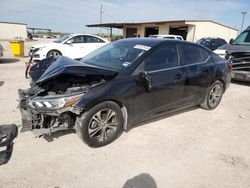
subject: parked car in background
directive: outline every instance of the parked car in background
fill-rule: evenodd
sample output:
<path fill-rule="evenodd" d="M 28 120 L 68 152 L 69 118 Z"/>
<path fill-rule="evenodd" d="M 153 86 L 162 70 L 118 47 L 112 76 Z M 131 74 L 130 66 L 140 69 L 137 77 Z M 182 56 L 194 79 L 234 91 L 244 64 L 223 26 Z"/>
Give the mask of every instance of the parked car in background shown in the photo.
<path fill-rule="evenodd" d="M 208 48 L 213 51 L 217 49 L 219 47 L 225 44 L 227 44 L 227 43 L 224 39 L 220 38 L 213 38 L 207 37 L 209 38 L 203 38 L 199 39 L 196 43 L 204 46 Z"/>
<path fill-rule="evenodd" d="M 228 54 L 235 52 L 249 52 L 250 50 L 250 26 L 248 26 L 246 30 L 245 30 L 237 36 L 235 40 L 233 39 L 231 39 L 229 44 L 226 44 L 220 47 L 216 50 L 214 52 L 224 58 L 226 57 L 226 52 L 230 53 Z"/>
<path fill-rule="evenodd" d="M 215 52 L 218 54 L 231 61 L 233 66 L 232 77 L 232 79 L 241 81 L 245 81 L 250 82 L 250 25 L 248 28 L 241 33 L 239 35 L 235 40 L 231 39 L 230 44 L 224 45 L 216 50 Z"/>
<path fill-rule="evenodd" d="M 60 38 L 51 43 L 36 45 L 32 46 L 30 50 L 30 56 L 33 56 L 33 60 L 41 60 L 47 57 L 54 56 L 66 56 L 73 59 L 78 59 L 82 58 L 93 51 L 102 46 L 109 42 L 108 41 L 104 39 L 94 35 L 84 34 L 71 34 Z"/>
<path fill-rule="evenodd" d="M 214 53 L 215 53 L 221 57 L 221 58 L 225 58 L 226 54 L 226 49 L 228 46 L 228 44 L 225 44 L 219 47 L 215 50 L 214 49 Z"/>
<path fill-rule="evenodd" d="M 47 68 L 43 70 L 42 76 L 35 79 L 30 89 L 26 90 L 19 90 L 20 102 L 20 107 L 22 114 L 23 130 L 30 130 L 39 136 L 40 135 L 49 134 L 60 130 L 75 129 L 82 140 L 92 147 L 99 147 L 110 143 L 114 140 L 121 134 L 123 130 L 128 130 L 133 125 L 138 122 L 163 113 L 176 111 L 176 110 L 198 105 L 208 110 L 212 110 L 218 106 L 222 98 L 223 94 L 229 86 L 231 77 L 231 64 L 209 50 L 201 46 L 196 44 L 178 40 L 155 39 L 149 38 L 135 38 L 116 41 L 98 49 L 84 58 L 80 61 L 76 61 L 65 57 L 60 57 Z M 49 64 L 49 60 L 47 59 L 39 62 L 37 69 L 44 63 Z"/>
<path fill-rule="evenodd" d="M 178 35 L 151 35 L 148 37 L 153 38 L 160 38 L 171 39 L 180 40 L 184 40 L 182 36 Z"/>
<path fill-rule="evenodd" d="M 4 49 L 3 47 L 0 43 L 0 56 L 1 58 L 4 54 L 4 51 L 3 53 Z"/>

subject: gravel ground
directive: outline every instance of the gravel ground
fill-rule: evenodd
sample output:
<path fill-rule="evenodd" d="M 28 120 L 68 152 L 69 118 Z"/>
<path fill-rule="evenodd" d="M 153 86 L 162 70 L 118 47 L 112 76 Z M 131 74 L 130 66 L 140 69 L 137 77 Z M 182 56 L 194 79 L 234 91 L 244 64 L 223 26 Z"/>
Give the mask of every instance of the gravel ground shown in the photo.
<path fill-rule="evenodd" d="M 37 138 L 30 132 L 20 133 L 15 140 L 13 155 L 9 163 L 0 167 L 0 187 L 74 187 L 117 188 L 148 187 L 152 188 L 179 187 L 205 188 L 209 187 L 244 188 L 250 187 L 250 84 L 233 83 L 225 94 L 219 107 L 211 112 L 198 108 L 192 108 L 176 114 L 149 122 L 135 128 L 124 134 L 110 145 L 96 149 L 90 148 L 82 142 L 74 132 L 59 133 L 43 138 Z M 29 58 L 15 58 L 11 55 L 8 43 L 2 42 L 6 50 L 4 58 L 0 58 L 0 79 L 5 81 L 4 86 L 0 87 L 0 125 L 15 123 L 20 126 L 20 115 L 17 107 L 18 101 L 17 88 L 28 88 L 29 81 L 24 78 L 25 63 Z M 28 48 L 35 43 L 41 43 L 41 41 L 27 42 L 24 45 Z"/>

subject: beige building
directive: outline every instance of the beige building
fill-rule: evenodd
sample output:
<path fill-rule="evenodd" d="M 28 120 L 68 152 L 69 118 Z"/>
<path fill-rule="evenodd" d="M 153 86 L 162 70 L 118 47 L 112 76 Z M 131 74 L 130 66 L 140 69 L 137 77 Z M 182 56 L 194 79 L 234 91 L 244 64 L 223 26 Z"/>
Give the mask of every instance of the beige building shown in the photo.
<path fill-rule="evenodd" d="M 23 40 L 27 39 L 27 24 L 20 23 L 4 22 L 0 22 L 0 39 L 7 40 L 19 39 Z"/>
<path fill-rule="evenodd" d="M 175 21 L 167 21 L 151 22 L 129 23 L 110 23 L 96 24 L 86 25 L 89 27 L 105 27 L 110 28 L 111 34 L 112 36 L 112 28 L 123 29 L 123 38 L 140 37 L 147 37 L 150 35 L 155 35 L 159 34 L 161 35 L 166 34 L 181 35 L 184 39 L 188 41 L 195 42 L 201 38 L 206 37 L 217 37 L 225 39 L 228 43 L 231 38 L 235 39 L 238 33 L 238 30 L 229 26 L 224 25 L 210 20 L 179 20 Z"/>

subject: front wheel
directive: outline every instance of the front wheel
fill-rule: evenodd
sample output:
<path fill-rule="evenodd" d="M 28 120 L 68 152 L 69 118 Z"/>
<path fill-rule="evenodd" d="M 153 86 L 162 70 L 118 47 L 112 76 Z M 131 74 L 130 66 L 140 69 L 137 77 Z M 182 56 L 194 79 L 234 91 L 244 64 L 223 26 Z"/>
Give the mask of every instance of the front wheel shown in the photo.
<path fill-rule="evenodd" d="M 100 147 L 108 144 L 114 141 L 121 133 L 122 132 L 124 119 L 120 108 L 116 103 L 109 101 L 98 104 L 98 105 L 95 106 L 88 111 L 83 114 L 82 115 L 82 116 L 77 118 L 75 128 L 77 133 L 83 141 L 87 144 L 92 147 Z"/>
<path fill-rule="evenodd" d="M 219 104 L 220 103 L 224 92 L 224 88 L 222 82 L 220 81 L 215 81 L 210 87 L 207 93 L 203 103 L 199 105 L 203 108 L 209 110 L 215 109 Z"/>

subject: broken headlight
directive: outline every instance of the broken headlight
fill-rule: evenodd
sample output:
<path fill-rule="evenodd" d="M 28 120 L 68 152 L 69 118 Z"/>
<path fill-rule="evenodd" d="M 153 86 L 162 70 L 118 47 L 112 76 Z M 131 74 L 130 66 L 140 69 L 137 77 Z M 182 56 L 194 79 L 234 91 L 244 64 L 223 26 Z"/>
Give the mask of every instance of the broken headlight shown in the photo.
<path fill-rule="evenodd" d="M 68 107 L 73 105 L 80 100 L 80 99 L 83 94 L 78 95 L 68 96 L 57 98 L 53 97 L 47 98 L 41 97 L 33 98 L 35 99 L 31 100 L 31 103 L 30 103 L 32 107 L 44 109 L 57 109 L 65 107 Z"/>

